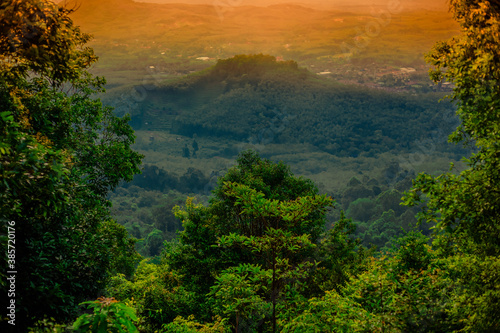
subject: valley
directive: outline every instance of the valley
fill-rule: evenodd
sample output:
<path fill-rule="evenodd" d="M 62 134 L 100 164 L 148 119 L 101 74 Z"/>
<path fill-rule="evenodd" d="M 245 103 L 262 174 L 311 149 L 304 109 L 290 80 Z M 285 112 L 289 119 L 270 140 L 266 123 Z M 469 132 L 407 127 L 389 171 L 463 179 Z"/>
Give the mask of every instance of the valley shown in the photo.
<path fill-rule="evenodd" d="M 500 2 L 477 0 L 178 0 L 23 0 L 7 0 L 0 3 L 0 238 L 4 251 L 1 289 L 6 302 L 0 321 L 0 332 L 260 333 L 303 332 L 500 332 L 500 185 Z"/>
<path fill-rule="evenodd" d="M 100 59 L 91 72 L 107 78 L 107 92 L 102 98 L 105 103 L 114 107 L 116 115 L 130 114 L 137 138 L 134 148 L 143 154 L 145 173 L 113 195 L 115 218 L 143 242 L 142 255 L 150 255 L 148 237 L 161 229 L 163 239 L 171 239 L 180 226 L 170 213 L 169 224 L 154 222 L 163 205 L 181 204 L 186 195 L 193 195 L 206 203 L 219 177 L 235 164 L 238 154 L 248 149 L 256 150 L 262 157 L 285 162 L 295 174 L 312 179 L 322 191 L 331 194 L 338 201 L 338 208 L 330 213 L 330 221 L 337 219 L 342 208 L 360 225 L 374 222 L 394 205 L 397 213 L 389 224 L 409 226 L 417 220 L 408 212 L 403 224 L 398 201 L 418 172 L 439 173 L 448 170 L 452 160 L 458 173 L 462 167 L 460 160 L 466 150 L 447 143 L 447 138 L 457 123 L 452 105 L 440 99 L 453 88 L 447 84 L 435 86 L 431 83 L 424 57 L 436 40 L 444 40 L 457 33 L 457 25 L 443 5 L 410 1 L 380 1 L 364 8 L 357 3 L 268 3 L 173 3 L 168 1 L 149 3 L 127 0 L 93 1 L 80 2 L 72 15 L 76 23 L 95 37 L 91 44 Z M 361 199 L 373 201 L 377 209 L 360 217 L 349 204 Z M 379 195 L 395 190 L 390 206 L 375 203 Z M 375 242 L 381 248 L 392 236 Z M 360 183 L 353 191 L 348 185 L 351 180 Z M 141 200 L 145 193 L 154 200 Z M 135 194 L 126 192 L 131 186 Z"/>

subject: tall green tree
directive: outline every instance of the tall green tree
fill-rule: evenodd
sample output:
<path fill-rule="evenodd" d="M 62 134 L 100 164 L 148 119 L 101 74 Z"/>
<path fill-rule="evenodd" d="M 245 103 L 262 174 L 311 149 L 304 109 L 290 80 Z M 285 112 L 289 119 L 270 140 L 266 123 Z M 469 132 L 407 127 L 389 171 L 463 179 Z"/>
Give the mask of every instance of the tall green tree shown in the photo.
<path fill-rule="evenodd" d="M 165 254 L 165 259 L 169 266 L 183 276 L 186 288 L 200 295 L 200 304 L 206 304 L 204 320 L 209 320 L 212 310 L 205 296 L 216 282 L 216 276 L 233 267 L 246 264 L 260 265 L 263 270 L 270 270 L 274 285 L 270 284 L 271 295 L 265 299 L 276 305 L 285 280 L 278 276 L 278 268 L 282 272 L 291 269 L 314 255 L 314 249 L 324 228 L 326 208 L 331 204 L 331 198 L 318 195 L 318 190 L 310 180 L 295 177 L 286 165 L 263 159 L 255 152 L 248 151 L 240 154 L 237 165 L 229 170 L 225 176 L 219 179 L 219 185 L 214 191 L 209 206 L 195 205 L 192 199 L 187 201 L 185 209 L 177 209 L 176 214 L 183 222 L 184 230 L 179 235 L 179 243 L 168 244 Z"/>
<path fill-rule="evenodd" d="M 95 299 L 112 272 L 131 273 L 137 256 L 131 240 L 123 228 L 111 220 L 106 195 L 123 180 L 130 180 L 137 172 L 142 157 L 130 148 L 134 141 L 134 135 L 127 118 L 117 118 L 92 95 L 103 91 L 104 79 L 91 76 L 87 70 L 97 59 L 92 50 L 84 45 L 92 38 L 75 26 L 69 16 L 72 11 L 47 0 L 7 0 L 0 3 L 0 218 L 3 235 L 7 230 L 7 223 L 15 227 L 15 259 L 11 262 L 3 262 L 2 274 L 8 271 L 17 271 L 15 299 L 16 310 L 15 327 L 18 331 L 25 331 L 26 326 L 46 315 L 62 320 L 71 317 L 79 302 L 88 298 Z M 2 295 L 6 294 L 5 278 L 2 276 Z M 14 245 L 2 237 L 2 246 Z"/>
<path fill-rule="evenodd" d="M 324 195 L 307 196 L 288 201 L 270 200 L 265 198 L 264 194 L 243 184 L 225 183 L 224 188 L 226 195 L 236 198 L 236 205 L 241 207 L 240 215 L 249 225 L 246 230 L 253 230 L 249 234 L 231 233 L 227 236 L 219 237 L 218 245 L 224 248 L 241 247 L 255 257 L 252 263 L 261 263 L 263 271 L 268 273 L 267 285 L 264 289 L 268 291 L 266 297 L 270 304 L 270 311 L 269 318 L 265 318 L 266 312 L 260 313 L 263 319 L 268 319 L 273 332 L 277 332 L 277 321 L 278 311 L 277 306 L 286 307 L 286 294 L 298 293 L 304 289 L 303 283 L 310 274 L 310 270 L 315 266 L 310 250 L 316 246 L 310 240 L 310 235 L 306 233 L 298 234 L 293 232 L 299 226 L 305 226 L 312 222 L 308 219 L 313 212 L 325 213 L 328 206 L 332 205 L 332 199 Z M 238 323 L 234 327 L 238 332 Z M 216 291 L 215 296 L 219 296 Z"/>
<path fill-rule="evenodd" d="M 444 235 L 449 241 L 459 245 L 462 250 L 480 255 L 499 256 L 500 252 L 500 60 L 500 3 L 491 1 L 467 0 L 451 0 L 450 7 L 461 27 L 462 34 L 446 42 L 437 43 L 433 50 L 427 55 L 427 59 L 435 68 L 431 73 L 432 80 L 439 82 L 444 79 L 453 83 L 455 87 L 450 97 L 457 105 L 461 124 L 450 137 L 451 142 L 464 142 L 475 148 L 476 152 L 466 161 L 469 168 L 457 176 L 449 173 L 436 177 L 421 175 L 417 178 L 414 188 L 407 197 L 411 205 L 424 200 L 419 193 L 425 194 L 427 205 L 420 218 L 437 222 L 436 231 Z"/>
<path fill-rule="evenodd" d="M 451 142 L 464 142 L 476 150 L 466 162 L 469 168 L 458 175 L 449 173 L 436 177 L 423 174 L 416 179 L 413 189 L 406 196 L 406 204 L 413 205 L 426 202 L 419 219 L 436 222 L 435 233 L 443 255 L 451 256 L 449 270 L 454 272 L 453 281 L 458 284 L 454 300 L 456 304 L 451 313 L 455 321 L 462 323 L 462 331 L 491 332 L 500 330 L 500 285 L 498 281 L 498 267 L 500 263 L 500 3 L 496 1 L 470 0 L 450 0 L 450 9 L 461 26 L 462 34 L 446 42 L 438 42 L 426 59 L 435 67 L 430 76 L 437 82 L 445 79 L 453 83 L 455 87 L 450 97 L 457 105 L 461 124 L 450 137 Z"/>

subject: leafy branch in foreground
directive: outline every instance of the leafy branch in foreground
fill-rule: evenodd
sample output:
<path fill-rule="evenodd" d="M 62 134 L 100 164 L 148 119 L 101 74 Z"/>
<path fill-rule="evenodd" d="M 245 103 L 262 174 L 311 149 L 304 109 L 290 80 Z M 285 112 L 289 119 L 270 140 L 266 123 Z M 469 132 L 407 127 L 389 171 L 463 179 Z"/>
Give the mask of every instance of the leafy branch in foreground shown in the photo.
<path fill-rule="evenodd" d="M 81 305 L 88 304 L 88 309 L 93 309 L 93 314 L 84 314 L 77 319 L 73 325 L 73 329 L 77 332 L 108 332 L 133 333 L 138 331 L 133 322 L 138 320 L 135 314 L 135 310 L 116 300 L 113 297 L 109 298 L 101 297 L 95 301 L 82 302 Z"/>

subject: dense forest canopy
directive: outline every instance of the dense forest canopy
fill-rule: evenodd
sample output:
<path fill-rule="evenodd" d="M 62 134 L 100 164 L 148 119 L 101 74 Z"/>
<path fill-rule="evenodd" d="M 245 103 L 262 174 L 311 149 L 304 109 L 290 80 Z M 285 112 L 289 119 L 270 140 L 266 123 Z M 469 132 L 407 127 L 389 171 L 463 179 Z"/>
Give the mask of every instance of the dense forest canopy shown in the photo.
<path fill-rule="evenodd" d="M 332 197 L 308 178 L 296 175 L 286 163 L 273 161 L 252 150 L 242 150 L 232 166 L 208 179 L 202 171 L 191 167 L 181 176 L 152 164 L 143 165 L 143 175 L 134 178 L 144 157 L 132 148 L 136 137 L 130 121 L 137 127 L 149 126 L 149 117 L 176 116 L 167 131 L 180 137 L 185 132 L 193 137 L 184 146 L 182 159 L 193 162 L 209 148 L 199 145 L 210 137 L 234 139 L 261 126 L 259 122 L 287 109 L 287 130 L 274 131 L 276 143 L 283 139 L 290 150 L 295 140 L 308 141 L 309 146 L 332 155 L 341 151 L 353 158 L 394 142 L 408 144 L 417 132 L 400 130 L 403 123 L 427 132 L 435 114 L 450 110 L 447 106 L 431 106 L 405 94 L 389 99 L 390 94 L 333 83 L 326 85 L 292 61 L 283 62 L 266 55 L 241 55 L 218 61 L 212 68 L 176 81 L 150 87 L 151 104 L 137 115 L 119 117 L 95 96 L 103 91 L 104 79 L 89 74 L 89 68 L 98 59 L 86 44 L 90 39 L 70 18 L 71 9 L 46 0 L 10 1 L 0 3 L 0 241 L 4 250 L 0 287 L 6 301 L 0 323 L 3 331 L 26 332 L 444 332 L 495 332 L 500 330 L 500 225 L 499 154 L 500 6 L 495 2 L 476 0 L 451 0 L 450 8 L 463 33 L 437 45 L 425 56 L 432 68 L 431 77 L 436 83 L 446 80 L 454 84 L 449 96 L 455 104 L 460 122 L 449 141 L 464 144 L 472 154 L 465 159 L 465 168 L 438 175 L 423 173 L 416 175 L 395 162 L 386 166 L 381 177 L 351 177 L 343 191 Z M 190 112 L 174 110 L 162 100 L 165 95 L 191 105 Z M 259 115 L 240 133 L 238 114 Z M 208 185 L 209 196 L 185 197 Z M 133 213 L 148 223 L 123 220 Z M 344 131 L 345 137 L 335 142 L 335 133 Z M 156 138 L 151 134 L 149 143 L 154 147 Z M 450 122 L 440 129 L 447 132 Z"/>

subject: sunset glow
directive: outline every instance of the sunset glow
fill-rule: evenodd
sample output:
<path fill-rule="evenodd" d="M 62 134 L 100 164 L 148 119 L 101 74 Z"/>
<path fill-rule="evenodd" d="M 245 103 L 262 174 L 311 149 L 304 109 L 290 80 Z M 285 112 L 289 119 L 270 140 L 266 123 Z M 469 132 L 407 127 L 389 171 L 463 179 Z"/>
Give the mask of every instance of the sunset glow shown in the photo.
<path fill-rule="evenodd" d="M 148 63 L 176 61 L 180 59 L 190 59 L 210 64 L 219 59 L 241 54 L 259 53 L 268 54 L 287 60 L 294 60 L 316 72 L 331 72 L 335 64 L 360 63 L 364 66 L 390 63 L 404 67 L 423 65 L 423 54 L 433 45 L 434 41 L 448 38 L 457 32 L 457 26 L 446 9 L 446 2 L 405 0 L 347 1 L 317 1 L 288 3 L 284 1 L 222 1 L 184 1 L 191 4 L 179 4 L 175 1 L 157 0 L 162 3 L 140 3 L 129 0 L 85 0 L 73 15 L 75 22 L 94 35 L 93 45 L 102 58 L 98 67 L 109 68 L 115 59 L 125 59 L 133 54 L 148 58 Z M 108 79 L 113 83 L 116 72 L 108 73 Z"/>
<path fill-rule="evenodd" d="M 254 333 L 401 332 L 500 332 L 500 0 L 0 0 L 0 194 L 1 292 L 6 301 L 0 319 L 0 332 Z"/>

